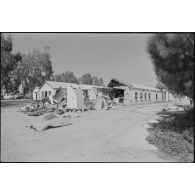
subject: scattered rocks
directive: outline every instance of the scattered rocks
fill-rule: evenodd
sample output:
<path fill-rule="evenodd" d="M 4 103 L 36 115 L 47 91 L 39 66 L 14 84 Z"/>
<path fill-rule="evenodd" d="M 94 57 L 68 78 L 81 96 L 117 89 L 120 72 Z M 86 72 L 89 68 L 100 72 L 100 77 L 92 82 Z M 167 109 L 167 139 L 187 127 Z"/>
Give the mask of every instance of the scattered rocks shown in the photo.
<path fill-rule="evenodd" d="M 61 116 L 66 117 L 73 118 L 80 117 L 80 115 L 76 113 L 66 113 Z"/>

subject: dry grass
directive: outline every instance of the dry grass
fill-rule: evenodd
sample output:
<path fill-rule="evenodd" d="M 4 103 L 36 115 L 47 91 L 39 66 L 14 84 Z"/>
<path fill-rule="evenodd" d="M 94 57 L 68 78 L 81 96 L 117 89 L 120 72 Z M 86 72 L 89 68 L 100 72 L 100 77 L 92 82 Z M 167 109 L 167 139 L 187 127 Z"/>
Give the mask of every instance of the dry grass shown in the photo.
<path fill-rule="evenodd" d="M 29 99 L 22 99 L 18 100 L 1 100 L 1 107 L 16 106 L 21 106 L 27 104 L 29 104 L 33 102 L 33 100 Z"/>

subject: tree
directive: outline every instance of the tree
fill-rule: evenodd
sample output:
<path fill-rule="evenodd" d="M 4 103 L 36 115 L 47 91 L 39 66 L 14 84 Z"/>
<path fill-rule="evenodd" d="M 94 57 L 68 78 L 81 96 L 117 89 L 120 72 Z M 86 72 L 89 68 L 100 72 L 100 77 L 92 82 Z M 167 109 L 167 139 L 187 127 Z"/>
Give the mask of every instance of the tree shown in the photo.
<path fill-rule="evenodd" d="M 93 83 L 92 79 L 91 74 L 87 73 L 88 74 L 84 74 L 80 79 L 79 77 L 79 82 L 83 84 L 85 84 L 92 85 Z"/>
<path fill-rule="evenodd" d="M 92 79 L 93 86 L 94 85 L 99 86 L 99 80 L 97 76 L 93 76 Z"/>
<path fill-rule="evenodd" d="M 13 71 L 17 65 L 17 61 L 19 60 L 19 53 L 15 55 L 12 52 L 12 48 L 13 42 L 12 44 L 12 39 L 11 35 L 8 35 L 7 40 L 4 36 L 4 34 L 1 34 L 1 90 L 4 89 L 5 89 L 6 93 L 11 92 L 12 92 L 13 88 L 12 84 L 12 77 Z"/>
<path fill-rule="evenodd" d="M 104 86 L 104 83 L 102 78 L 98 78 L 97 76 L 93 76 L 92 79 L 92 81 L 93 85 L 100 86 Z"/>
<path fill-rule="evenodd" d="M 11 77 L 10 82 L 12 85 L 12 92 L 17 93 L 18 91 L 19 86 L 21 83 L 20 77 L 19 77 L 17 73 L 18 67 L 20 67 L 20 64 L 22 60 L 22 54 L 19 52 L 17 52 L 14 56 L 15 60 L 17 63 L 17 65 L 12 72 L 12 76 Z"/>
<path fill-rule="evenodd" d="M 187 96 L 194 100 L 194 35 L 190 33 L 183 33 L 173 34 L 161 33 L 159 34 L 152 35 L 148 41 L 147 50 L 151 58 L 154 65 L 154 69 L 159 81 L 169 90 L 174 93 L 181 96 Z"/>
<path fill-rule="evenodd" d="M 104 82 L 102 78 L 100 78 L 99 81 L 100 86 L 105 86 Z"/>
<path fill-rule="evenodd" d="M 74 83 L 78 84 L 78 81 L 76 77 L 73 72 L 68 71 L 66 72 L 61 74 L 55 75 L 54 76 L 53 80 L 56 81 L 61 82 Z"/>
<path fill-rule="evenodd" d="M 41 52 L 37 50 L 33 50 L 33 52 L 28 54 L 29 55 L 24 56 L 21 62 L 15 71 L 15 74 L 18 78 L 20 82 L 20 83 L 24 83 L 24 93 L 32 92 L 35 87 L 37 86 L 41 86 L 45 81 L 46 80 L 51 80 L 51 78 L 53 74 L 51 62 L 51 58 L 48 52 L 44 50 L 44 52 Z"/>
<path fill-rule="evenodd" d="M 156 83 L 156 88 L 160 89 L 161 91 L 164 90 L 169 90 L 165 87 L 167 86 L 165 86 L 160 82 L 158 81 L 157 85 Z"/>

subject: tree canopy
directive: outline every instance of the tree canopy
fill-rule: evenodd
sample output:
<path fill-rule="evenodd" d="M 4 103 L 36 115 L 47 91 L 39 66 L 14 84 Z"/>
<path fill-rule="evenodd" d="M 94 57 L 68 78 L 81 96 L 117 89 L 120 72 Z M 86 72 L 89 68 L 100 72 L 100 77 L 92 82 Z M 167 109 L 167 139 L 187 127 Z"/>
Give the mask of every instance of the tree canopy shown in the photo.
<path fill-rule="evenodd" d="M 55 81 L 62 82 L 73 83 L 80 84 L 78 83 L 85 84 L 101 86 L 104 86 L 104 82 L 102 78 L 98 78 L 97 76 L 93 76 L 92 78 L 91 74 L 88 73 L 83 75 L 83 76 L 78 79 L 77 78 L 74 74 L 73 72 L 67 71 L 67 72 L 59 74 L 54 75 L 52 80 Z"/>
<path fill-rule="evenodd" d="M 67 71 L 67 72 L 60 74 L 54 75 L 53 80 L 56 81 L 61 82 L 74 83 L 78 84 L 78 81 L 76 77 L 73 72 Z"/>
<path fill-rule="evenodd" d="M 4 34 L 1 34 L 1 90 L 4 89 L 5 89 L 6 93 L 11 92 L 14 90 L 13 87 L 13 72 L 16 67 L 18 62 L 21 61 L 22 57 L 20 53 L 19 52 L 15 54 L 12 53 L 12 46 L 13 46 L 11 34 L 10 36 L 9 34 L 7 38 L 4 37 Z"/>
<path fill-rule="evenodd" d="M 80 79 L 79 77 L 79 82 L 83 84 L 85 84 L 92 85 L 93 83 L 92 77 L 91 74 L 87 73 L 88 74 L 84 74 Z"/>
<path fill-rule="evenodd" d="M 51 57 L 49 53 L 49 47 L 45 47 L 43 51 L 35 50 L 25 55 L 18 52 L 14 55 L 12 51 L 13 44 L 11 35 L 8 35 L 5 39 L 4 34 L 1 34 L 1 90 L 4 89 L 8 93 L 12 92 L 17 93 L 20 85 L 22 84 L 24 94 L 29 93 L 27 92 L 32 92 L 35 87 L 38 86 L 40 87 L 46 80 L 50 80 L 62 82 L 74 83 L 78 84 L 78 83 L 101 86 L 105 86 L 104 85 L 103 79 L 96 76 L 92 77 L 90 73 L 85 74 L 78 80 L 74 73 L 70 71 L 61 74 L 53 75 L 52 65 L 51 61 Z"/>
<path fill-rule="evenodd" d="M 94 76 L 93 75 L 92 80 L 93 85 L 100 86 L 104 86 L 104 82 L 102 78 L 98 78 L 97 76 Z"/>
<path fill-rule="evenodd" d="M 102 78 L 98 78 L 97 76 L 93 76 L 92 78 L 91 74 L 87 73 L 88 74 L 85 74 L 81 77 L 79 79 L 79 83 L 91 85 L 102 86 L 104 86 L 104 82 Z"/>
<path fill-rule="evenodd" d="M 46 80 L 51 80 L 52 74 L 53 74 L 50 56 L 47 52 L 48 51 L 41 52 L 37 50 L 33 50 L 33 52 L 28 54 L 29 55 L 24 56 L 21 62 L 18 66 L 16 70 L 15 69 L 15 74 L 20 83 L 23 82 L 24 84 L 24 93 L 31 91 L 31 93 L 36 86 L 41 86 L 44 82 Z"/>
<path fill-rule="evenodd" d="M 175 34 L 165 33 L 157 33 L 159 34 L 152 35 L 148 41 L 147 50 L 152 60 L 154 67 L 155 72 L 160 83 L 164 85 L 170 91 L 181 96 L 187 96 L 192 99 L 194 99 L 194 35 L 190 33 L 179 33 Z"/>

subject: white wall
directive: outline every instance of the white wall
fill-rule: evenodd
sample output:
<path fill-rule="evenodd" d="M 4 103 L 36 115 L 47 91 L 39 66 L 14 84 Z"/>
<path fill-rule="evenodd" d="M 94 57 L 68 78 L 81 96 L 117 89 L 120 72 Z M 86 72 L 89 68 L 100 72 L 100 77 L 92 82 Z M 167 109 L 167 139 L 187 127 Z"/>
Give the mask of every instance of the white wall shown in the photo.
<path fill-rule="evenodd" d="M 88 89 L 89 100 L 96 100 L 97 98 L 96 93 L 97 95 L 97 90 L 96 92 L 94 88 L 93 88 L 89 90 Z"/>
<path fill-rule="evenodd" d="M 43 91 L 45 95 L 45 91 L 47 91 L 48 94 L 49 90 L 53 96 L 54 95 L 56 91 L 56 90 L 51 87 L 51 86 L 46 83 L 41 87 L 40 92 L 40 98 L 43 99 L 44 98 L 42 94 Z"/>
<path fill-rule="evenodd" d="M 41 100 L 40 93 L 40 91 L 38 90 L 34 91 L 33 92 L 33 100 Z M 36 94 L 37 94 L 37 95 L 36 96 Z"/>
<path fill-rule="evenodd" d="M 163 92 L 153 91 L 138 89 L 131 88 L 127 88 L 126 90 L 125 88 L 124 97 L 124 103 L 126 104 L 138 102 L 160 102 L 164 101 L 162 99 L 162 93 L 165 97 L 165 93 Z M 135 98 L 135 93 L 137 93 L 137 101 Z M 140 96 L 140 95 L 142 92 L 142 100 Z M 146 94 L 146 100 L 145 97 L 145 92 Z M 150 95 L 150 100 L 149 97 L 149 93 Z M 156 97 L 156 93 L 157 95 L 157 100 Z"/>
<path fill-rule="evenodd" d="M 67 87 L 67 106 L 68 108 L 77 109 L 83 109 L 84 107 L 84 98 L 83 91 L 79 88 L 74 90 L 72 87 Z M 75 92 L 76 91 L 78 92 Z"/>
<path fill-rule="evenodd" d="M 72 87 L 67 87 L 67 107 L 70 108 L 76 108 L 77 104 L 76 105 L 77 99 L 76 95 Z"/>

